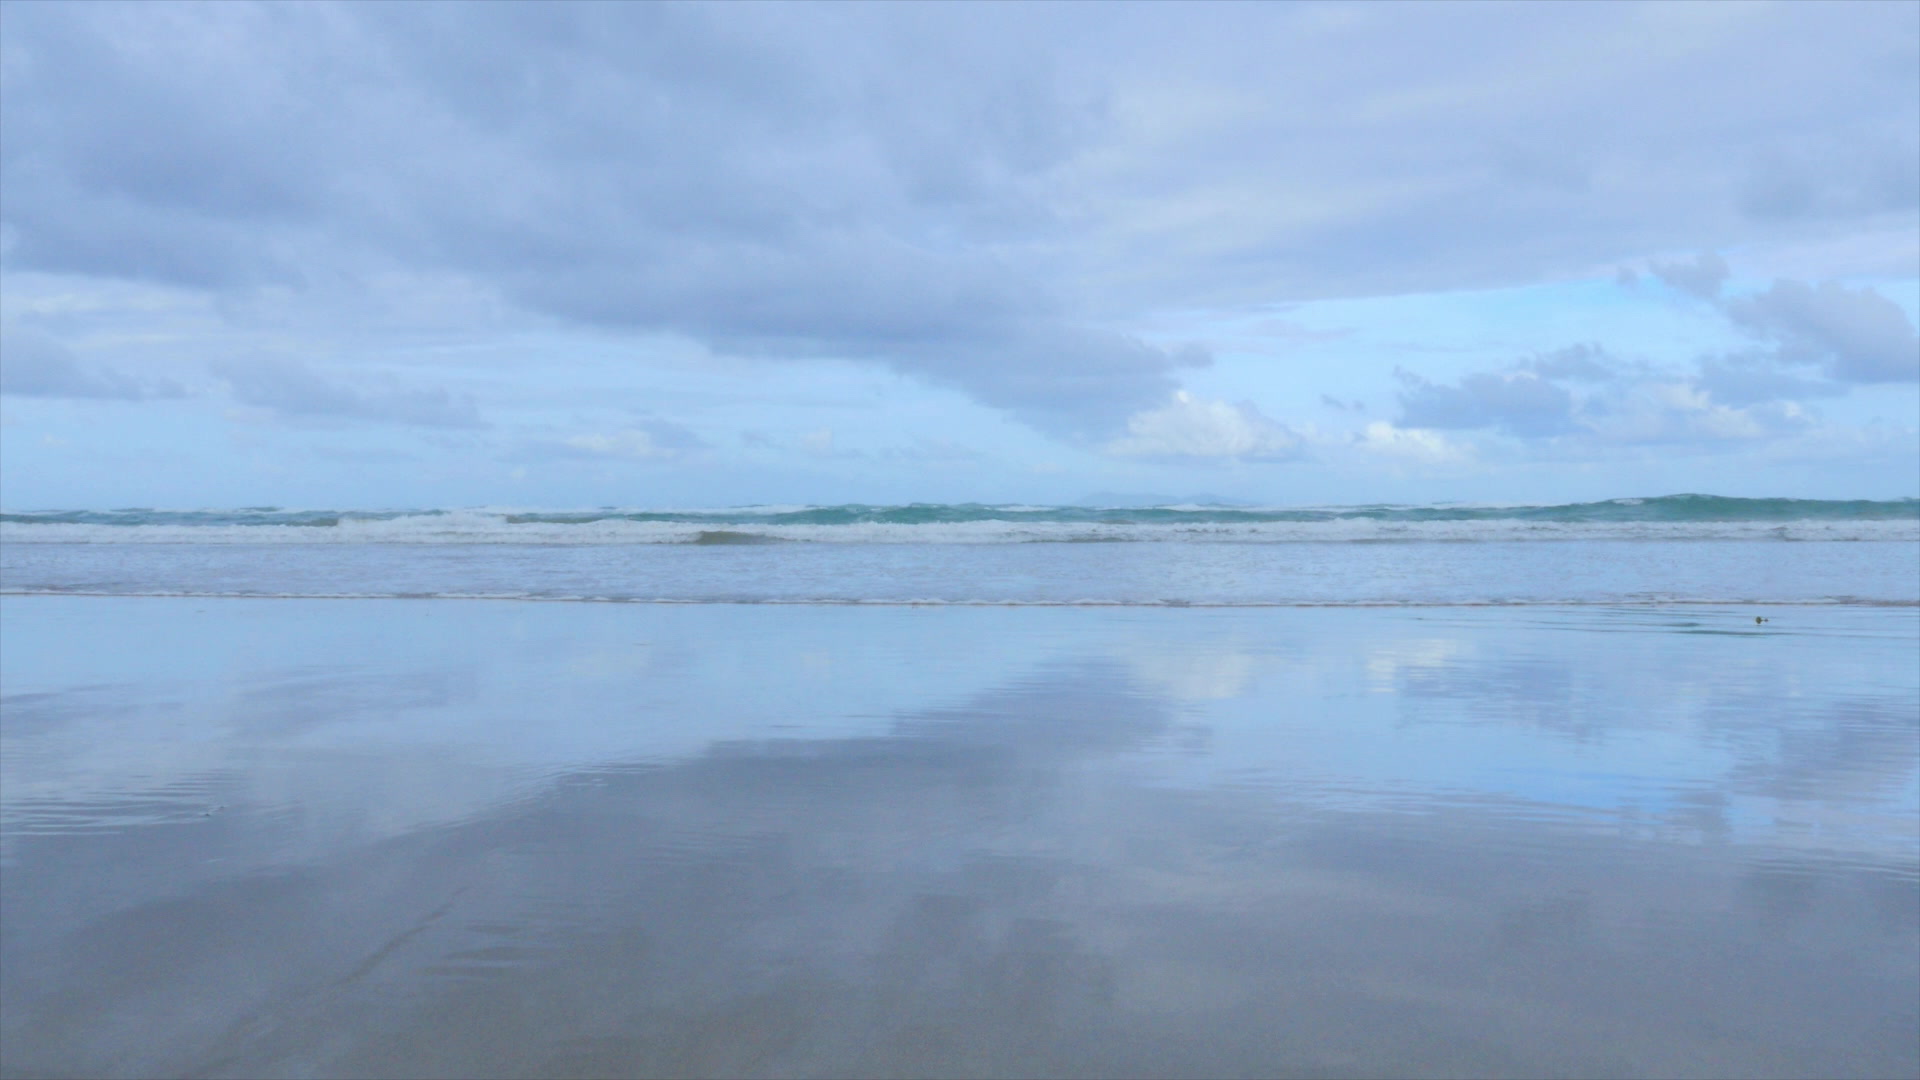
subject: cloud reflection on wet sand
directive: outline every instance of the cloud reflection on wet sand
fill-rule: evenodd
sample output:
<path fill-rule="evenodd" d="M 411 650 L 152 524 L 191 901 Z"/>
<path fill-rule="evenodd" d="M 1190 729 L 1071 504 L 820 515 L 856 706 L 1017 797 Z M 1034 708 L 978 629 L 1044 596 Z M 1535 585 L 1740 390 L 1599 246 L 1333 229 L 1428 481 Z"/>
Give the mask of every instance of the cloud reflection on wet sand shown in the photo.
<path fill-rule="evenodd" d="M 368 654 L 369 619 L 430 624 L 420 605 L 273 603 L 252 659 L 174 680 L 117 672 L 107 651 L 88 684 L 29 686 L 7 700 L 4 1023 L 7 1075 L 1676 1075 L 1896 1075 L 1914 1072 L 1920 1003 L 1920 854 L 1911 825 L 1920 731 L 1911 612 L 1810 612 L 1796 640 L 1687 636 L 1658 621 L 1618 634 L 1624 614 L 1429 616 L 1395 612 L 816 612 L 755 609 L 578 613 L 468 604 L 461 627 L 416 635 L 412 648 Z M 190 601 L 10 600 L 10 632 L 74 633 L 103 618 L 181 617 Z M 664 713 L 771 705 L 701 746 L 669 751 Z M 779 704 L 794 684 L 711 663 L 744 637 L 770 671 L 828 671 L 806 700 Z M 59 744 L 89 723 L 175 750 L 143 773 L 100 743 Z M 579 665 L 639 632 L 687 664 Z M 516 767 L 518 748 L 543 737 L 566 753 L 537 768 Z M 860 698 L 865 672 L 888 668 L 886 694 Z M 200 602 L 202 624 L 232 622 L 235 607 Z M 177 815 L 127 816 L 132 803 L 175 805 Z"/>

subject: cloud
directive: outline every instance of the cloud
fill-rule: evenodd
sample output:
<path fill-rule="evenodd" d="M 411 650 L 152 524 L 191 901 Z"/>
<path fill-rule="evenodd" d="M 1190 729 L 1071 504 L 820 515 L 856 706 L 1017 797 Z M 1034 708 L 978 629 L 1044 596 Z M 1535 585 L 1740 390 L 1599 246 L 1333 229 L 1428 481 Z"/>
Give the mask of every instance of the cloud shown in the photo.
<path fill-rule="evenodd" d="M 606 434 L 595 433 L 572 436 L 563 440 L 563 445 L 591 456 L 646 458 L 677 457 L 683 452 L 681 447 L 662 444 L 651 432 L 635 429 L 626 429 Z"/>
<path fill-rule="evenodd" d="M 1273 461 L 1290 460 L 1301 456 L 1301 440 L 1292 431 L 1261 414 L 1252 404 L 1203 399 L 1180 390 L 1166 406 L 1138 413 L 1128 419 L 1126 435 L 1107 444 L 1107 452 L 1122 457 L 1239 459 Z"/>
<path fill-rule="evenodd" d="M 1353 444 L 1364 452 L 1382 456 L 1432 464 L 1449 463 L 1464 460 L 1470 456 L 1468 450 L 1435 431 L 1403 428 L 1385 421 L 1373 421 L 1353 437 Z"/>
<path fill-rule="evenodd" d="M 1870 288 L 1851 288 L 1830 280 L 1817 285 L 1782 278 L 1764 292 L 1725 300 L 1721 306 L 1731 320 L 1750 335 L 1774 346 L 1777 359 L 1784 364 L 1817 364 L 1832 379 L 1856 384 L 1920 381 L 1920 335 L 1902 307 Z"/>
<path fill-rule="evenodd" d="M 1503 371 L 1467 374 L 1449 386 L 1400 370 L 1402 414 L 1395 425 L 1373 424 L 1356 440 L 1371 449 L 1417 453 L 1424 448 L 1412 432 L 1491 430 L 1532 443 L 1550 441 L 1568 448 L 1599 449 L 1609 445 L 1721 445 L 1801 434 L 1814 423 L 1813 414 L 1797 399 L 1845 393 L 1841 385 L 1784 374 L 1767 357 L 1750 354 L 1702 358 L 1694 375 L 1616 358 L 1598 345 L 1582 344 L 1534 356 Z"/>
<path fill-rule="evenodd" d="M 1718 444 L 1754 441 L 1796 434 L 1812 426 L 1812 416 L 1797 402 L 1769 402 L 1737 407 L 1716 401 L 1707 389 L 1693 381 L 1674 379 L 1639 383 L 1607 399 L 1589 401 L 1582 427 L 1596 442 L 1633 445 Z"/>
<path fill-rule="evenodd" d="M 585 432 L 554 439 L 530 442 L 508 457 L 511 461 L 523 461 L 617 459 L 662 461 L 677 460 L 707 448 L 708 444 L 693 431 L 677 423 L 660 418 L 645 418 L 630 426 L 609 432 Z"/>
<path fill-rule="evenodd" d="M 820 456 L 831 455 L 834 451 L 834 433 L 831 428 L 823 427 L 801 435 L 798 441 L 800 448 L 807 453 Z"/>
<path fill-rule="evenodd" d="M 1620 362 L 1597 344 L 1578 344 L 1553 351 L 1537 355 L 1523 365 L 1526 370 L 1543 379 L 1559 379 L 1588 383 L 1603 383 L 1619 378 L 1622 374 Z"/>
<path fill-rule="evenodd" d="M 740 432 L 740 440 L 743 445 L 766 448 L 787 455 L 801 455 L 823 459 L 852 459 L 869 457 L 864 451 L 838 445 L 835 432 L 831 427 L 822 426 L 797 433 L 772 433 L 761 430 L 748 430 Z"/>
<path fill-rule="evenodd" d="M 1651 270 L 1670 286 L 1712 304 L 1738 329 L 1763 344 L 1767 352 L 1749 356 L 1743 366 L 1751 368 L 1766 360 L 1781 368 L 1817 366 L 1833 381 L 1861 384 L 1920 381 L 1920 336 L 1906 310 L 1871 287 L 1853 288 L 1833 279 L 1819 282 L 1780 278 L 1762 292 L 1724 296 L 1721 288 L 1731 273 L 1726 261 L 1716 253 L 1706 252 L 1689 261 L 1655 262 Z"/>
<path fill-rule="evenodd" d="M 32 331 L 10 329 L 0 336 L 0 393 L 19 396 L 92 399 L 135 400 L 182 397 L 183 389 L 167 379 L 139 379 L 108 368 L 84 368 L 65 345 Z"/>
<path fill-rule="evenodd" d="M 1652 263 L 1651 271 L 1669 286 L 1701 299 L 1712 299 L 1717 297 L 1723 285 L 1730 275 L 1730 269 L 1724 258 L 1713 252 L 1705 252 L 1691 260 Z"/>
<path fill-rule="evenodd" d="M 1402 414 L 1397 424 L 1402 427 L 1434 429 L 1494 428 L 1522 438 L 1561 434 L 1572 429 L 1573 398 L 1567 389 L 1532 371 L 1469 374 L 1451 386 L 1436 384 L 1407 371 L 1395 372 L 1404 386 L 1399 396 Z"/>
<path fill-rule="evenodd" d="M 765 357 L 861 359 L 950 386 L 1056 434 L 1094 438 L 1175 389 L 1174 371 L 1206 356 L 1147 344 L 1088 320 L 1084 306 L 1011 241 L 1045 232 L 1049 213 L 1028 182 L 1078 145 L 1096 104 L 1055 84 L 1043 45 L 1024 47 L 969 18 L 947 28 L 835 9 L 721 11 L 688 6 L 480 9 L 451 29 L 444 9 L 379 13 L 349 5 L 280 12 L 122 6 L 79 17 L 30 10 L 10 20 L 5 170 L 12 267 L 159 281 L 231 293 L 270 286 L 304 289 L 386 264 L 480 282 L 526 310 L 596 327 L 684 334 L 724 351 Z M 897 35 L 902 55 L 873 55 L 870 47 Z"/>
<path fill-rule="evenodd" d="M 1912 11 L 1906 5 L 1745 5 L 1723 15 L 1656 6 L 1420 7 L 1327 19 L 1312 5 L 1224 5 L 1193 15 L 1155 6 L 631 5 L 142 5 L 12 5 L 0 75 L 0 160 L 9 269 L 148 280 L 234 297 L 275 288 L 324 310 L 327 295 L 392 273 L 450 293 L 496 297 L 533 316 L 625 332 L 682 334 L 720 350 L 789 359 L 847 357 L 952 387 L 1050 433 L 1096 443 L 1165 400 L 1203 353 L 1145 343 L 1125 331 L 1149 311 L 1517 284 L 1656 252 L 1783 237 L 1811 217 L 1840 227 L 1911 231 L 1920 111 L 1911 94 Z M 1883 363 L 1843 361 L 1844 378 L 1883 378 Z"/>
<path fill-rule="evenodd" d="M 471 398 L 452 396 L 446 389 L 409 389 L 393 385 L 379 392 L 360 389 L 324 378 L 300 362 L 256 359 L 244 362 L 228 361 L 212 365 L 212 372 L 228 384 L 235 399 L 244 404 L 273 411 L 284 417 L 349 420 L 444 428 L 476 428 L 484 425 Z"/>
<path fill-rule="evenodd" d="M 1710 394 L 1717 401 L 1739 406 L 1765 402 L 1842 396 L 1849 391 L 1844 383 L 1825 379 L 1811 378 L 1781 370 L 1771 355 L 1752 352 L 1702 357 L 1699 362 L 1699 374 L 1692 380 L 1694 385 Z"/>
<path fill-rule="evenodd" d="M 1817 423 L 1811 400 L 1845 395 L 1854 384 L 1920 380 L 1920 338 L 1905 310 L 1873 289 L 1782 279 L 1760 293 L 1727 294 L 1730 267 L 1711 251 L 1692 260 L 1652 263 L 1651 270 L 1671 287 L 1705 301 L 1760 345 L 1755 348 L 1698 356 L 1691 371 L 1620 360 L 1597 345 L 1577 345 L 1520 361 L 1503 371 L 1471 373 L 1448 386 L 1402 370 L 1399 427 L 1442 430 L 1493 430 L 1524 439 L 1558 438 L 1571 444 L 1714 445 L 1803 435 Z"/>

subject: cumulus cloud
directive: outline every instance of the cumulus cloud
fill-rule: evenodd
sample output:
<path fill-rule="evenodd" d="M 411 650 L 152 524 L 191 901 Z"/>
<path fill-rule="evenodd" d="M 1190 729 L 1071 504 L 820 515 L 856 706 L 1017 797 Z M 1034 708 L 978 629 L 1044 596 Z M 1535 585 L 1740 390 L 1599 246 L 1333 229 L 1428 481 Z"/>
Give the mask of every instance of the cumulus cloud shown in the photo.
<path fill-rule="evenodd" d="M 1850 383 L 1880 383 L 1920 381 L 1920 338 L 1911 319 L 1899 305 L 1870 288 L 1851 288 L 1830 280 L 1817 285 L 1782 278 L 1764 292 L 1725 300 L 1722 307 L 1734 324 L 1772 347 L 1781 363 L 1817 365 L 1829 378 Z"/>
<path fill-rule="evenodd" d="M 1871 287 L 1850 287 L 1841 282 L 1777 279 L 1763 292 L 1725 296 L 1722 289 L 1731 272 L 1728 263 L 1715 252 L 1705 252 L 1691 260 L 1652 263 L 1652 269 L 1667 285 L 1712 304 L 1736 327 L 1761 344 L 1763 351 L 1749 355 L 1741 366 L 1750 369 L 1768 363 L 1779 369 L 1814 367 L 1836 382 L 1861 384 L 1920 381 L 1920 336 L 1906 310 Z M 1793 376 L 1776 370 L 1773 378 L 1783 388 Z"/>
<path fill-rule="evenodd" d="M 299 298 L 392 272 L 482 291 L 533 315 L 612 330 L 685 334 L 718 349 L 776 358 L 855 358 L 955 388 L 1048 432 L 1096 441 L 1164 401 L 1203 353 L 1148 344 L 1122 331 L 1149 309 L 1509 285 L 1653 252 L 1761 239 L 1810 216 L 1867 228 L 1910 227 L 1920 111 L 1910 92 L 1913 10 L 1907 5 L 1777 5 L 1713 17 L 1668 5 L 1352 8 L 1330 20 L 1314 5 L 1220 5 L 1200 19 L 1174 7 L 779 5 L 94 4 L 9 6 L 0 73 L 0 168 L 9 269 L 159 281 L 228 296 L 272 286 Z M 1834 360 L 1844 378 L 1884 378 L 1882 361 Z M 1782 298 L 1767 327 L 1812 325 Z"/>
<path fill-rule="evenodd" d="M 1525 440 L 1596 449 L 1609 445 L 1719 445 L 1796 435 L 1808 429 L 1815 418 L 1799 398 L 1845 392 L 1838 384 L 1783 375 L 1767 358 L 1745 355 L 1702 358 L 1695 372 L 1667 370 L 1618 358 L 1597 345 L 1584 344 L 1534 356 L 1501 371 L 1472 373 L 1451 384 L 1438 384 L 1404 371 L 1397 373 L 1403 385 L 1398 423 L 1372 425 L 1355 441 L 1372 450 L 1418 453 L 1422 435 L 1436 436 L 1442 431 L 1491 431 Z"/>
<path fill-rule="evenodd" d="M 1822 378 L 1813 378 L 1780 369 L 1773 356 L 1764 353 L 1748 352 L 1700 358 L 1698 374 L 1692 381 L 1695 386 L 1711 395 L 1714 400 L 1737 406 L 1776 401 L 1796 401 L 1845 395 L 1848 391 L 1846 384 Z"/>
<path fill-rule="evenodd" d="M 1385 421 L 1374 421 L 1353 436 L 1353 444 L 1364 452 L 1388 458 L 1430 464 L 1439 464 L 1461 461 L 1471 456 L 1467 449 L 1437 431 L 1404 428 Z"/>
<path fill-rule="evenodd" d="M 112 369 L 83 367 L 68 348 L 51 338 L 30 331 L 10 329 L 0 334 L 0 393 L 19 396 L 132 400 L 181 397 L 184 391 L 170 380 L 137 378 Z"/>
<path fill-rule="evenodd" d="M 256 359 L 244 362 L 228 361 L 212 365 L 213 373 L 228 384 L 235 400 L 288 417 L 359 421 L 445 428 L 472 428 L 484 426 L 471 398 L 453 396 L 445 388 L 413 389 L 392 385 L 376 390 L 358 388 L 324 377 L 302 364 L 292 361 Z"/>
<path fill-rule="evenodd" d="M 1399 396 L 1401 408 L 1400 426 L 1433 429 L 1495 428 L 1510 434 L 1526 437 L 1561 434 L 1572 428 L 1573 397 L 1567 389 L 1533 371 L 1492 372 L 1469 374 L 1453 385 L 1436 384 L 1410 372 L 1397 371 L 1403 388 Z"/>
<path fill-rule="evenodd" d="M 1524 369 L 1543 379 L 1557 379 L 1588 383 L 1610 382 L 1622 375 L 1620 362 L 1596 344 L 1578 344 L 1568 347 L 1537 355 L 1523 365 Z"/>
<path fill-rule="evenodd" d="M 1715 252 L 1705 252 L 1690 260 L 1679 260 L 1653 263 L 1651 268 L 1655 275 L 1671 287 L 1696 297 L 1706 299 L 1717 297 L 1723 285 L 1730 275 L 1730 269 L 1724 258 Z"/>
<path fill-rule="evenodd" d="M 1596 441 L 1620 444 L 1715 444 L 1752 441 L 1794 434 L 1806 429 L 1813 420 L 1804 407 L 1794 402 L 1766 402 L 1740 407 L 1716 401 L 1707 389 L 1695 382 L 1675 379 L 1647 381 L 1627 388 L 1610 398 L 1590 402 L 1584 426 Z"/>
<path fill-rule="evenodd" d="M 1132 457 L 1206 459 L 1289 460 L 1301 455 L 1301 439 L 1288 428 L 1264 416 L 1252 404 L 1203 399 L 1181 390 L 1163 407 L 1138 413 L 1128 419 L 1126 435 L 1109 443 L 1106 450 L 1114 455 Z"/>

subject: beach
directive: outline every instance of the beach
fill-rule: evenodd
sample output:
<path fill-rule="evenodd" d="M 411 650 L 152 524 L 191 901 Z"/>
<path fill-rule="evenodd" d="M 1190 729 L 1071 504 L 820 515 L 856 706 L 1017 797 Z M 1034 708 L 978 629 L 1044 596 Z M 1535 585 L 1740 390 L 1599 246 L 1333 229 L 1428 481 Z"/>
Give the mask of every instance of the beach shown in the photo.
<path fill-rule="evenodd" d="M 1162 3 L 109 3 L 4 3 L 0 60 L 0 1079 L 949 1078 L 1920 1080 L 1920 3 Z"/>
<path fill-rule="evenodd" d="M 1583 604 L 1215 607 L 530 602 L 474 599 L 13 596 L 0 603 L 5 751 L 0 757 L 0 1022 L 6 1076 L 1897 1076 L 1920 1068 L 1920 613 L 1909 604 Z"/>

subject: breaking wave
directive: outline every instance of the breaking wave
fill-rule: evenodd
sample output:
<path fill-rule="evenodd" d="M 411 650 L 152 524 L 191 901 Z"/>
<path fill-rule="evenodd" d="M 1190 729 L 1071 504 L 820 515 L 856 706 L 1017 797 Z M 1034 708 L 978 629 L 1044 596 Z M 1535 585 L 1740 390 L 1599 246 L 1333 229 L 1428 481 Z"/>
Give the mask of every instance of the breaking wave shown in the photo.
<path fill-rule="evenodd" d="M 293 510 L 274 507 L 182 511 L 143 508 L 0 513 L 0 539 L 9 542 L 133 543 L 636 544 L 742 545 L 787 541 L 823 543 L 884 543 L 1481 541 L 1647 539 L 1920 541 L 1920 500 L 1832 500 L 1736 498 L 1706 495 L 1671 495 L 1555 505 L 1369 505 L 1309 507 L 1145 506 L 1023 506 L 969 504 L 849 505 L 667 510 L 607 508 L 561 512 L 495 509 Z"/>

